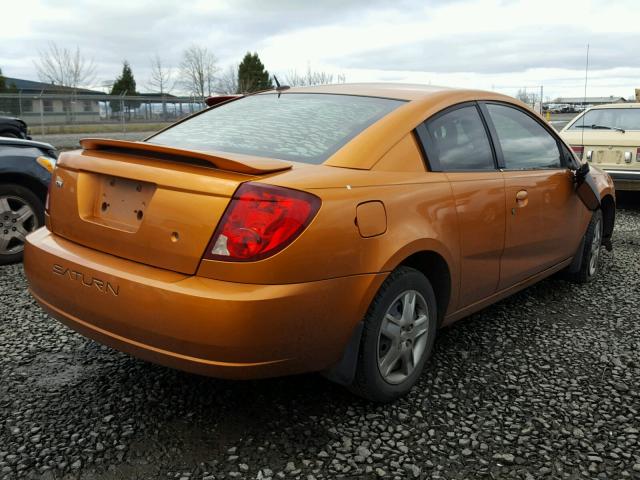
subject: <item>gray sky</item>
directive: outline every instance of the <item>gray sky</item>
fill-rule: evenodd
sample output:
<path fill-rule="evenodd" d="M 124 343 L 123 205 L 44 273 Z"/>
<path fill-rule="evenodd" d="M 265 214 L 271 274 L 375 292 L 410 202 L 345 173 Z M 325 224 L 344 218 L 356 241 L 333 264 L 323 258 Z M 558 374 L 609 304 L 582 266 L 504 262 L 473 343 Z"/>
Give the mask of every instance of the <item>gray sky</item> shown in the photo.
<path fill-rule="evenodd" d="M 220 68 L 239 62 L 246 51 L 257 51 L 269 71 L 283 77 L 291 70 L 304 71 L 308 68 L 346 75 L 347 81 L 385 81 L 423 83 L 497 90 L 514 95 L 521 86 L 533 89 L 543 84 L 546 96 L 583 94 L 586 44 L 591 43 L 588 95 L 633 95 L 635 87 L 640 87 L 640 7 L 636 0 L 538 0 L 534 1 L 482 0 L 385 0 L 315 0 L 188 0 L 24 0 L 4 3 L 0 33 L 0 66 L 6 76 L 38 80 L 34 60 L 50 41 L 73 49 L 77 44 L 86 56 L 94 59 L 97 66 L 97 84 L 113 80 L 121 71 L 123 58 L 130 62 L 140 91 L 148 85 L 150 58 L 157 52 L 167 64 L 178 66 L 182 51 L 192 43 L 206 46 L 217 55 Z"/>

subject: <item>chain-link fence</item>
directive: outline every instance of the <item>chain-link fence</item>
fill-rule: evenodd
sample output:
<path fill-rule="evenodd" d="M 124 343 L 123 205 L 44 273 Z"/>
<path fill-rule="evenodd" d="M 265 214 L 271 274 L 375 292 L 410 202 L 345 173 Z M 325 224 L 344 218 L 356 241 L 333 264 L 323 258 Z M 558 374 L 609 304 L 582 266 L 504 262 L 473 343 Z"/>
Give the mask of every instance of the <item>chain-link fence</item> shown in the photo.
<path fill-rule="evenodd" d="M 61 94 L 48 94 L 20 91 L 16 93 L 8 93 L 0 94 L 0 115 L 14 116 L 22 119 L 28 124 L 30 132 L 37 135 L 72 133 L 157 131 L 166 125 L 204 109 L 205 105 L 200 98 L 153 94 L 143 94 L 135 96 L 121 96 L 95 93 Z M 517 98 L 522 101 L 554 123 L 554 116 L 564 116 L 578 113 L 581 109 L 576 107 L 567 111 L 554 109 L 554 101 L 548 96 L 543 85 L 518 86 L 492 85 L 491 90 Z M 617 98 L 611 97 L 609 103 L 613 103 Z M 559 120 L 566 124 L 565 117 Z"/>
<path fill-rule="evenodd" d="M 27 123 L 31 132 L 43 135 L 49 133 L 67 133 L 101 131 L 102 126 L 107 131 L 147 130 L 155 130 L 164 123 L 174 122 L 184 117 L 197 112 L 206 107 L 202 101 L 194 97 L 178 97 L 169 95 L 145 94 L 134 96 L 124 96 L 92 94 L 36 94 L 20 92 L 8 94 L 0 94 L 0 115 L 19 117 Z"/>

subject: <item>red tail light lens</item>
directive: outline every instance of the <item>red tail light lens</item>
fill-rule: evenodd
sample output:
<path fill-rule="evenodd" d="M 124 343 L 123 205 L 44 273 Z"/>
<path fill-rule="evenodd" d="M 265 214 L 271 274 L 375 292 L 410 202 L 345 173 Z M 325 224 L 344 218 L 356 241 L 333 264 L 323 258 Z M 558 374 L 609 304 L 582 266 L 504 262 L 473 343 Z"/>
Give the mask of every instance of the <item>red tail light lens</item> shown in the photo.
<path fill-rule="evenodd" d="M 639 162 L 640 162 L 640 147 L 638 147 L 636 153 L 636 161 Z"/>
<path fill-rule="evenodd" d="M 262 259 L 272 255 L 283 249 L 299 236 L 316 214 L 321 204 L 319 197 L 301 191 L 249 182 L 241 185 L 235 193 L 222 218 L 203 257 L 209 259 L 231 261 L 252 261 Z"/>
<path fill-rule="evenodd" d="M 47 192 L 45 204 L 45 211 L 48 215 L 50 212 L 50 196 L 52 189 L 54 181 L 55 175 L 54 176 L 55 169 L 56 168 L 51 172 L 51 176 L 49 184 L 47 190 Z"/>
<path fill-rule="evenodd" d="M 571 147 L 573 151 L 580 160 L 584 159 L 583 158 L 584 148 L 584 146 L 578 146 L 572 145 Z"/>

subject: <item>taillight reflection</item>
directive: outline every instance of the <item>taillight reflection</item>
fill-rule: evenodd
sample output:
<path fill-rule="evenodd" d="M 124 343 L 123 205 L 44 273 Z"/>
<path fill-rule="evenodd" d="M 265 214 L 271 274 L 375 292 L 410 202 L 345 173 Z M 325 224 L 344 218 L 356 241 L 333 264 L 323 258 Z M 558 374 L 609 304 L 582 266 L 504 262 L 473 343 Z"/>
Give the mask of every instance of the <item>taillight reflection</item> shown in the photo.
<path fill-rule="evenodd" d="M 573 151 L 580 160 L 584 159 L 583 158 L 584 148 L 584 146 L 580 146 L 572 145 L 571 147 Z"/>

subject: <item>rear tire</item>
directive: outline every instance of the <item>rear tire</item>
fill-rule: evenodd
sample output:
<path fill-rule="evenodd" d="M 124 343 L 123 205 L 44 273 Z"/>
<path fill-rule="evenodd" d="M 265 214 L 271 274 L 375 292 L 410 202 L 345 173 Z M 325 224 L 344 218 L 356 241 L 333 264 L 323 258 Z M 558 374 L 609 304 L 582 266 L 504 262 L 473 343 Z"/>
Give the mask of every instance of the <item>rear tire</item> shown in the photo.
<path fill-rule="evenodd" d="M 600 270 L 600 258 L 603 234 L 603 218 L 601 210 L 594 211 L 585 236 L 584 245 L 582 251 L 576 254 L 582 256 L 580 268 L 577 272 L 566 274 L 567 279 L 573 282 L 581 284 L 587 283 L 593 280 L 598 274 Z"/>
<path fill-rule="evenodd" d="M 0 266 L 21 261 L 23 257 L 24 243 L 26 235 L 44 225 L 44 206 L 36 194 L 27 188 L 16 184 L 1 184 L 0 189 Z"/>
<path fill-rule="evenodd" d="M 407 267 L 400 267 L 389 275 L 373 300 L 365 317 L 357 367 L 354 381 L 350 388 L 353 393 L 375 402 L 390 402 L 408 393 L 418 380 L 432 352 L 436 334 L 438 314 L 435 296 L 431 285 L 427 277 L 417 270 Z"/>

